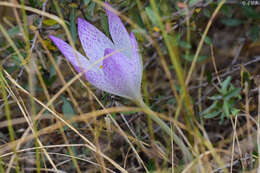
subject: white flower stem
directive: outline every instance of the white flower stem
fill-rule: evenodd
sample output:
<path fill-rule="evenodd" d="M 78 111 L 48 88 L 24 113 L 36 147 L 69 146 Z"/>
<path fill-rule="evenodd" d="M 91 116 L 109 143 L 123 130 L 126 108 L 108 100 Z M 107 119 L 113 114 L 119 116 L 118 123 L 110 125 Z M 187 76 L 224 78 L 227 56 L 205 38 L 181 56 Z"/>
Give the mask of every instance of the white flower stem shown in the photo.
<path fill-rule="evenodd" d="M 138 99 L 137 101 L 136 99 L 136 104 L 143 108 L 145 113 L 155 122 L 160 126 L 162 130 L 166 132 L 180 148 L 182 151 L 184 155 L 186 161 L 190 161 L 192 160 L 192 156 L 190 152 L 184 143 L 173 131 L 164 121 L 157 116 L 155 112 L 150 109 L 144 102 L 142 99 Z"/>

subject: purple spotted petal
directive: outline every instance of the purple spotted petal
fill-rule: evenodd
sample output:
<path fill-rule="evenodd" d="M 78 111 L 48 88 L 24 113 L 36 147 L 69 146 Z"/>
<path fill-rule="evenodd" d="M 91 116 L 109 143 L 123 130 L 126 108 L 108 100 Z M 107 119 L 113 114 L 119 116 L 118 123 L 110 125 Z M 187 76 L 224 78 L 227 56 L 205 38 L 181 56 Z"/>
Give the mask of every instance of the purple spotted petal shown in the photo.
<path fill-rule="evenodd" d="M 89 23 L 85 20 L 80 18 L 78 18 L 78 34 L 83 48 L 85 52 L 85 53 L 92 63 L 96 61 L 104 56 L 104 52 L 106 48 L 114 48 L 114 46 L 111 40 L 107 37 L 99 30 L 93 25 Z"/>
<path fill-rule="evenodd" d="M 97 88 L 101 90 L 105 91 L 112 94 L 118 95 L 118 91 L 112 86 L 107 81 L 104 75 L 103 70 L 91 69 L 92 70 L 88 70 L 85 74 L 86 79 L 93 85 Z"/>
<path fill-rule="evenodd" d="M 75 68 L 78 72 L 79 72 L 85 68 L 90 65 L 90 62 L 81 54 L 78 51 L 74 50 L 73 49 L 71 46 L 62 40 L 56 37 L 51 35 L 50 38 L 62 53 L 70 62 Z"/>
<path fill-rule="evenodd" d="M 131 43 L 129 37 L 129 35 L 125 27 L 120 19 L 115 13 L 111 11 L 107 8 L 106 11 L 106 12 L 108 19 L 109 28 L 110 34 L 113 40 L 116 49 L 122 51 L 125 55 L 126 56 L 130 58 L 131 56 Z M 107 3 L 105 3 L 108 7 L 113 8 Z"/>
<path fill-rule="evenodd" d="M 106 49 L 105 51 L 105 55 L 110 57 L 107 57 L 103 62 L 103 69 L 105 77 L 105 78 L 110 85 L 114 87 L 117 93 L 114 93 L 117 95 L 134 100 L 135 100 L 139 99 L 140 95 L 140 87 L 139 89 L 137 84 L 135 83 L 137 75 L 133 75 L 133 66 L 126 61 L 128 58 L 123 54 L 119 52 L 115 52 L 115 50 L 111 49 Z"/>

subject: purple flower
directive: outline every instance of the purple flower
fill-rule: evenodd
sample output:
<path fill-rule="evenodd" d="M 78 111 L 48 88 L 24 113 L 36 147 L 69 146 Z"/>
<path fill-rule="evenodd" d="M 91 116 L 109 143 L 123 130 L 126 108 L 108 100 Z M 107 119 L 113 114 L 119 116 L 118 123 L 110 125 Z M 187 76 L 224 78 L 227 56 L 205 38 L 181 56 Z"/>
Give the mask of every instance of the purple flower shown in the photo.
<path fill-rule="evenodd" d="M 93 25 L 83 19 L 78 18 L 78 34 L 83 48 L 88 59 L 77 51 L 73 50 L 71 46 L 62 40 L 54 36 L 50 36 L 51 39 L 63 54 L 71 63 L 78 73 L 84 71 L 85 78 L 94 86 L 104 91 L 136 101 L 141 99 L 141 94 L 142 66 L 142 61 L 139 52 L 137 42 L 133 33 L 129 34 L 118 16 L 113 12 L 106 8 L 106 14 L 108 18 L 109 29 L 112 41 Z M 100 58 L 106 57 L 102 62 L 96 63 Z M 89 69 L 89 68 L 93 63 L 97 64 L 93 67 Z M 106 6 L 110 6 L 107 3 Z"/>

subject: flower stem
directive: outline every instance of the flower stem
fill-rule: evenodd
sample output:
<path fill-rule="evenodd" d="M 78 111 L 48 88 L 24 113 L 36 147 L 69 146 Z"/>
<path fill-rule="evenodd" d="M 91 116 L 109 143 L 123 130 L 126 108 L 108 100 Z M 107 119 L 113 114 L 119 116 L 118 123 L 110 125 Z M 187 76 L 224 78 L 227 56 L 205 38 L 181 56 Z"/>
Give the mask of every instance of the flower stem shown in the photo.
<path fill-rule="evenodd" d="M 140 99 L 136 101 L 136 104 L 143 108 L 145 113 L 147 113 L 148 116 L 150 116 L 150 118 L 160 126 L 162 130 L 166 132 L 180 148 L 182 151 L 186 161 L 190 161 L 192 160 L 192 156 L 190 152 L 184 143 L 182 139 L 180 139 L 166 123 L 156 115 L 156 113 L 149 108 L 143 101 L 144 100 Z"/>

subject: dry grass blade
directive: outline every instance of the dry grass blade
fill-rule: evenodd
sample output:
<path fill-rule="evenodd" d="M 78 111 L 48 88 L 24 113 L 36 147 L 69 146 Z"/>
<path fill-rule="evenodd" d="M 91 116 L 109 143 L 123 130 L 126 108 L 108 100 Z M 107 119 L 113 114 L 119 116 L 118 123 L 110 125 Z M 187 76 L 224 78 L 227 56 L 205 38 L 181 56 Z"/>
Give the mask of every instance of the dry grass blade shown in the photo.
<path fill-rule="evenodd" d="M 39 100 L 37 98 L 33 97 L 33 98 L 36 102 L 42 106 L 58 119 L 65 124 L 79 136 L 87 143 L 87 147 L 91 150 L 99 154 L 107 160 L 118 169 L 123 172 L 128 172 L 119 165 L 111 159 L 105 155 L 100 151 L 96 149 L 95 145 L 92 143 L 76 129 L 70 124 L 67 122 L 62 118 L 55 112 L 49 108 L 43 103 Z M 27 94 L 30 95 L 30 93 L 24 89 L 17 83 L 16 82 L 5 70 L 5 74 L 6 74 L 8 79 L 16 86 L 22 91 Z"/>

